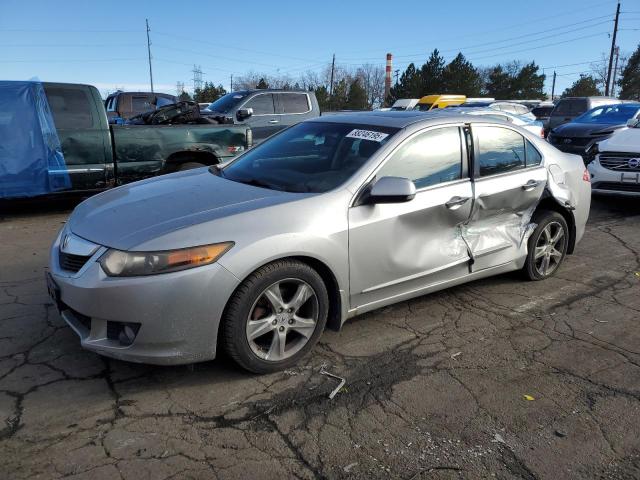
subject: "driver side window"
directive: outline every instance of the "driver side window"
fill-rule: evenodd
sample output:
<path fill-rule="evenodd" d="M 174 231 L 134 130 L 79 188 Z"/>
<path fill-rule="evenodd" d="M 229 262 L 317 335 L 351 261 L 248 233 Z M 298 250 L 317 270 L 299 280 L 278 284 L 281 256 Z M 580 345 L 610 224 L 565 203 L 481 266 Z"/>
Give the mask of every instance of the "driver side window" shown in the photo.
<path fill-rule="evenodd" d="M 378 178 L 386 176 L 404 177 L 412 180 L 417 189 L 423 188 L 441 183 L 460 179 L 462 174 L 462 153 L 460 129 L 456 127 L 442 127 L 418 134 L 408 140 L 397 149 L 377 173 Z"/>

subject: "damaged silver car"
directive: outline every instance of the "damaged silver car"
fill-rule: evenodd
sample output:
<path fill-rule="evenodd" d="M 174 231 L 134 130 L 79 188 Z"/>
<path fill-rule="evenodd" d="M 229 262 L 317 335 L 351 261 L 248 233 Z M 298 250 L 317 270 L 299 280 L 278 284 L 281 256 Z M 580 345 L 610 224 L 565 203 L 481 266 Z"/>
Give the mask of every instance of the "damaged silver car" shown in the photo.
<path fill-rule="evenodd" d="M 410 112 L 370 112 L 329 116 L 302 122 L 280 133 L 222 167 L 196 169 L 129 184 L 90 198 L 77 207 L 51 247 L 49 289 L 64 319 L 75 330 L 85 348 L 113 358 L 157 364 L 188 363 L 212 359 L 221 347 L 241 366 L 253 372 L 269 372 L 289 367 L 310 351 L 325 328 L 339 329 L 348 318 L 374 309 L 476 279 L 519 269 L 531 280 L 542 280 L 554 274 L 583 235 L 590 205 L 590 184 L 581 157 L 562 153 L 529 132 L 509 124 L 478 117 Z"/>

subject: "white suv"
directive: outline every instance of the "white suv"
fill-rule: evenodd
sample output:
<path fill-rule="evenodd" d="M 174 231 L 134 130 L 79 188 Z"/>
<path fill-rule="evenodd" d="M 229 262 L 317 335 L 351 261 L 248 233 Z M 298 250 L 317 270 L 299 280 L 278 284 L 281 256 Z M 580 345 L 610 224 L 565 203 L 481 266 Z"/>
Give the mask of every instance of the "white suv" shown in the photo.
<path fill-rule="evenodd" d="M 592 178 L 592 189 L 594 193 L 640 196 L 640 120 L 636 118 L 631 120 L 626 124 L 629 128 L 621 130 L 598 144 L 598 152 L 593 162 L 589 163 L 588 169 Z"/>

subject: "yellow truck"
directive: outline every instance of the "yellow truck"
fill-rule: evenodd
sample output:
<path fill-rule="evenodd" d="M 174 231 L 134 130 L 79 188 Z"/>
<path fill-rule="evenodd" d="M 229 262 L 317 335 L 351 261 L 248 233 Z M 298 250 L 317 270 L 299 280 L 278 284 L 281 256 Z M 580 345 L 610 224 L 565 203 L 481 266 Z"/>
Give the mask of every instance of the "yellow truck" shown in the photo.
<path fill-rule="evenodd" d="M 440 108 L 444 108 L 453 105 L 460 105 L 466 101 L 466 95 L 428 95 L 422 97 L 414 108 L 414 110 L 427 111 Z"/>

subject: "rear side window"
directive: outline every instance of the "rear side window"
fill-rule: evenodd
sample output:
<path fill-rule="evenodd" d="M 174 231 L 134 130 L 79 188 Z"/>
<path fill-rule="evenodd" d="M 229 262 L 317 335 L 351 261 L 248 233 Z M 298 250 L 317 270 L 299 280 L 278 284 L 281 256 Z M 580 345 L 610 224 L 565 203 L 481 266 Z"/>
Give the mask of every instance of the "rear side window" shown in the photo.
<path fill-rule="evenodd" d="M 87 91 L 83 89 L 73 88 L 55 87 L 44 87 L 54 119 L 55 124 L 57 129 L 74 128 L 91 128 L 93 125 L 93 111 L 91 101 Z"/>
<path fill-rule="evenodd" d="M 579 115 L 583 113 L 587 110 L 587 101 L 580 99 L 568 99 L 564 100 L 560 100 L 553 113 L 555 115 L 575 116 Z"/>
<path fill-rule="evenodd" d="M 150 111 L 154 109 L 153 105 L 151 105 L 151 98 L 148 96 L 131 96 L 131 108 L 132 112 L 137 113 L 142 113 Z"/>
<path fill-rule="evenodd" d="M 490 126 L 479 126 L 474 128 L 478 144 L 478 154 L 477 159 L 479 166 L 479 172 L 481 177 L 513 171 L 525 167 L 525 140 L 523 136 L 512 130 L 505 128 Z"/>
<path fill-rule="evenodd" d="M 537 150 L 530 141 L 526 140 L 526 166 L 528 167 L 540 165 L 542 158 L 541 154 Z"/>
<path fill-rule="evenodd" d="M 385 176 L 392 176 L 408 178 L 414 182 L 417 189 L 459 179 L 462 173 L 462 153 L 460 132 L 458 127 L 444 127 L 422 133 L 408 140 L 394 152 L 377 174 L 378 178 Z"/>
<path fill-rule="evenodd" d="M 310 109 L 307 95 L 300 93 L 283 93 L 278 95 L 281 109 L 282 113 L 289 114 L 295 114 L 308 112 Z"/>
<path fill-rule="evenodd" d="M 275 113 L 273 99 L 273 94 L 260 94 L 250 99 L 242 108 L 253 108 L 253 115 L 266 115 Z"/>

